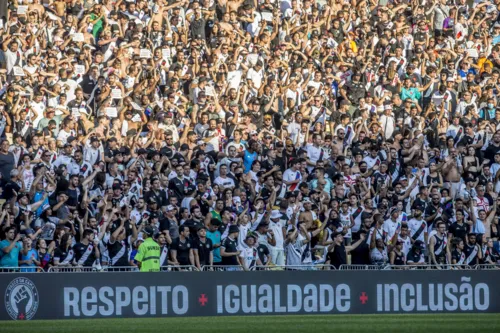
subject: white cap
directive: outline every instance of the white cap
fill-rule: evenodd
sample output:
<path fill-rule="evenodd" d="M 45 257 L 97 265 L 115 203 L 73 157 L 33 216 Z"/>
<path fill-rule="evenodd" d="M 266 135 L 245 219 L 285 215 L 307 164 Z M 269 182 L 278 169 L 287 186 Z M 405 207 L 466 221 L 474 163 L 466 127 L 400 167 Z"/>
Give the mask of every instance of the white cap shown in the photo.
<path fill-rule="evenodd" d="M 278 211 L 280 210 L 272 210 L 270 218 L 272 219 L 276 219 L 280 218 L 282 214 Z"/>

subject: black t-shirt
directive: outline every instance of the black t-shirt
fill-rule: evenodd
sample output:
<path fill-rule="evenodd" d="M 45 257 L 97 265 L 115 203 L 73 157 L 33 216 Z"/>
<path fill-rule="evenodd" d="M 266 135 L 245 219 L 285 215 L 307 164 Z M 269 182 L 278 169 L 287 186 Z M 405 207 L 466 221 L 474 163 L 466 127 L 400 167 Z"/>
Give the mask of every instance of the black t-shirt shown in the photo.
<path fill-rule="evenodd" d="M 345 247 L 342 243 L 341 245 L 335 245 L 334 251 L 328 253 L 327 257 L 330 262 L 331 265 L 338 269 L 341 265 L 343 265 L 347 264 L 347 256 L 346 252 Z"/>
<path fill-rule="evenodd" d="M 367 241 L 363 241 L 361 244 L 352 251 L 351 252 L 351 264 L 356 265 L 371 265 L 369 246 L 366 242 Z M 358 238 L 359 240 L 359 235 Z"/>
<path fill-rule="evenodd" d="M 200 220 L 201 221 L 197 221 L 193 219 L 189 219 L 184 222 L 183 226 L 187 226 L 188 227 L 190 231 L 190 236 L 191 234 L 192 238 L 197 238 L 196 234 L 199 229 L 204 226 L 204 222 Z"/>
<path fill-rule="evenodd" d="M 185 195 L 184 189 L 185 191 L 186 187 L 186 186 L 185 182 L 177 177 L 175 177 L 169 181 L 169 186 L 168 186 L 170 194 L 171 195 L 176 196 L 180 203 L 182 201 Z"/>
<path fill-rule="evenodd" d="M 161 246 L 160 255 L 160 263 L 161 267 L 167 266 L 169 265 L 168 261 L 170 257 L 170 249 L 168 244 Z"/>
<path fill-rule="evenodd" d="M 55 249 L 54 254 L 54 259 L 58 259 L 60 264 L 62 263 L 65 264 L 71 264 L 74 256 L 74 252 L 71 248 L 65 249 L 59 247 Z"/>
<path fill-rule="evenodd" d="M 180 265 L 190 265 L 189 255 L 190 251 L 193 247 L 193 245 L 190 239 L 186 239 L 183 241 L 179 238 L 175 238 L 177 239 L 174 239 L 171 245 L 171 250 L 176 250 L 177 252 L 177 261 L 178 261 Z"/>
<path fill-rule="evenodd" d="M 466 262 L 465 261 L 465 254 L 463 252 L 459 252 L 460 251 L 456 250 L 457 249 L 453 250 L 451 255 L 452 257 L 452 261 L 453 259 L 455 260 L 457 264 Z"/>
<path fill-rule="evenodd" d="M 433 215 L 437 212 L 440 207 L 439 206 L 437 207 L 432 204 L 429 204 L 426 208 L 424 212 L 424 217 L 427 218 Z"/>
<path fill-rule="evenodd" d="M 75 257 L 76 260 L 78 264 L 83 266 L 88 267 L 92 266 L 96 259 L 94 246 L 91 242 L 87 245 L 86 245 L 82 243 L 78 243 L 74 245 L 73 249 Z"/>
<path fill-rule="evenodd" d="M 193 243 L 195 247 L 194 247 L 198 252 L 199 259 L 200 263 L 201 266 L 210 264 L 210 254 L 213 250 L 213 244 L 211 239 L 206 238 L 204 243 L 199 239 L 198 239 L 194 242 Z"/>
<path fill-rule="evenodd" d="M 160 231 L 168 230 L 170 235 L 172 239 L 175 239 L 179 237 L 179 228 L 176 222 L 167 218 L 160 220 Z"/>
<path fill-rule="evenodd" d="M 10 181 L 6 183 L 4 189 L 4 198 L 5 198 L 9 200 L 14 196 L 14 192 L 12 191 L 17 191 L 15 192 L 19 193 L 21 189 L 19 185 L 16 182 Z"/>
<path fill-rule="evenodd" d="M 474 254 L 477 244 L 475 244 L 472 246 L 465 244 L 464 249 L 465 250 L 463 250 L 466 256 L 466 262 L 469 261 L 469 265 L 475 265 L 479 263 L 478 256 L 477 256 L 480 250 L 480 249 Z"/>
<path fill-rule="evenodd" d="M 268 189 L 265 184 L 261 189 L 260 193 L 260 197 L 265 201 L 267 201 L 270 197 L 272 193 L 272 190 Z"/>
<path fill-rule="evenodd" d="M 80 85 L 82 88 L 84 93 L 90 95 L 94 89 L 97 83 L 97 80 L 93 80 L 89 75 L 84 75 L 82 78 L 82 83 L 81 81 Z"/>
<path fill-rule="evenodd" d="M 423 200 L 419 197 L 417 197 L 413 203 L 412 208 L 413 209 L 418 206 L 424 207 L 424 212 L 428 204 L 427 201 Z"/>
<path fill-rule="evenodd" d="M 262 168 L 266 170 L 266 171 L 270 171 L 274 166 L 279 166 L 280 168 L 280 170 L 285 170 L 284 163 L 283 159 L 276 159 L 271 163 L 267 160 L 263 161 L 262 164 Z"/>
<path fill-rule="evenodd" d="M 422 251 L 419 253 L 418 253 L 412 249 L 408 252 L 407 259 L 407 263 L 411 263 L 410 262 L 414 263 L 425 262 L 424 255 Z"/>
<path fill-rule="evenodd" d="M 210 193 L 207 191 L 203 192 L 197 191 L 195 197 L 199 206 L 200 206 L 201 213 L 205 216 L 210 210 L 210 206 L 203 200 L 201 200 L 202 197 L 206 195 L 207 195 L 207 200 L 211 198 L 209 197 L 208 193 Z"/>
<path fill-rule="evenodd" d="M 237 241 L 232 239 L 229 236 L 222 241 L 221 248 L 224 248 L 226 253 L 234 253 L 238 251 L 237 248 Z M 238 259 L 238 255 L 234 255 L 232 256 L 228 256 L 230 257 L 224 256 L 222 258 L 222 263 L 225 265 L 239 265 Z"/>
<path fill-rule="evenodd" d="M 262 265 L 266 265 L 267 263 L 267 257 L 270 253 L 270 252 L 267 246 L 263 244 L 259 244 L 259 245 L 257 248 L 257 252 Z"/>
<path fill-rule="evenodd" d="M 426 39 L 426 33 L 424 32 L 419 31 L 413 34 L 414 40 L 415 41 L 420 42 L 424 42 Z"/>
<path fill-rule="evenodd" d="M 467 236 L 469 226 L 464 223 L 461 225 L 456 222 L 450 226 L 450 227 L 448 231 L 450 233 L 455 237 L 461 238 L 465 243 L 466 241 L 466 234 Z"/>
<path fill-rule="evenodd" d="M 112 158 L 119 153 L 119 149 L 110 149 L 108 146 L 106 149 L 105 147 L 104 153 L 105 157 Z"/>
<path fill-rule="evenodd" d="M 156 192 L 152 190 L 150 191 L 145 193 L 144 198 L 146 201 L 147 202 L 151 199 L 149 198 L 154 198 L 156 201 L 158 205 L 158 207 L 167 206 L 168 202 L 167 201 L 167 196 L 165 191 L 164 190 L 160 190 L 157 192 Z"/>
<path fill-rule="evenodd" d="M 129 255 L 128 247 L 129 249 L 128 240 L 127 236 L 124 240 L 120 241 L 116 241 L 112 244 L 111 241 L 107 244 L 107 248 L 109 253 L 110 261 L 110 265 L 119 267 L 124 266 L 130 266 L 128 259 Z"/>
<path fill-rule="evenodd" d="M 494 161 L 494 157 L 497 152 L 500 151 L 500 147 L 490 144 L 486 149 L 484 152 L 484 157 L 485 159 L 489 159 L 491 161 Z M 493 162 L 489 162 L 491 163 Z"/>
<path fill-rule="evenodd" d="M 68 188 L 67 191 L 68 199 L 66 203 L 68 205 L 74 207 L 78 206 L 79 198 L 80 194 L 80 190 L 78 188 L 72 189 Z"/>

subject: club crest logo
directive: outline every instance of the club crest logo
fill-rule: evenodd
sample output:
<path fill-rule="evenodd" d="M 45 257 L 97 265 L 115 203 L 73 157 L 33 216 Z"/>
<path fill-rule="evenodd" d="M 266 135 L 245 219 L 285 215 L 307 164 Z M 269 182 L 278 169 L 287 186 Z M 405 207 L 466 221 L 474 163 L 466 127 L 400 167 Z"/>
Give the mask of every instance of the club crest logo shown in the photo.
<path fill-rule="evenodd" d="M 29 320 L 33 318 L 37 311 L 39 304 L 39 296 L 38 291 L 34 283 L 29 279 L 22 277 L 16 278 L 7 286 L 5 294 L 5 303 L 6 309 L 11 318 L 15 320 Z"/>

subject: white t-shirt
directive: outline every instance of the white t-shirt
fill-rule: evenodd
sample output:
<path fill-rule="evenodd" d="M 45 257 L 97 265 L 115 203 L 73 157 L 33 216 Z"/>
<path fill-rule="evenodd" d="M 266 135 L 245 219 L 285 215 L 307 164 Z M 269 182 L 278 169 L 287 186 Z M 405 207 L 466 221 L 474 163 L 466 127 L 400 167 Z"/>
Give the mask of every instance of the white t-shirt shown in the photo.
<path fill-rule="evenodd" d="M 283 233 L 284 221 L 281 220 L 276 223 L 272 221 L 270 221 L 269 225 L 269 229 L 273 231 L 274 238 L 277 244 L 273 247 L 278 250 L 283 250 L 284 248 L 284 237 Z"/>
<path fill-rule="evenodd" d="M 75 134 L 73 130 L 70 130 L 70 132 L 66 132 L 63 128 L 63 130 L 59 131 L 57 138 L 57 140 L 63 142 L 61 143 L 66 144 L 68 137 L 73 136 L 75 136 Z"/>
<path fill-rule="evenodd" d="M 420 233 L 420 234 L 416 240 L 420 240 L 425 243 L 424 235 L 427 231 L 427 223 L 423 220 L 417 220 L 413 218 L 409 221 L 408 222 L 408 226 L 410 233 L 411 237 L 413 237 L 418 230 L 424 225 L 422 229 L 424 230 Z"/>
<path fill-rule="evenodd" d="M 37 118 L 33 120 L 33 127 L 36 128 L 38 127 L 38 122 L 39 124 L 40 120 L 44 118 L 44 112 L 46 108 L 45 103 L 42 101 L 38 103 L 34 102 L 36 101 L 31 101 L 30 106 L 35 110 L 37 114 Z"/>
<path fill-rule="evenodd" d="M 234 188 L 235 186 L 235 184 L 232 178 L 227 177 L 227 176 L 224 178 L 220 176 L 215 179 L 214 183 L 225 188 Z"/>
<path fill-rule="evenodd" d="M 10 49 L 6 49 L 8 50 L 4 52 L 6 63 L 7 74 L 11 74 L 11 72 L 13 68 L 16 64 L 20 67 L 24 66 L 23 65 L 23 55 L 22 51 L 18 48 L 18 51 L 14 52 L 13 53 Z M 19 63 L 18 61 L 17 63 L 18 59 L 19 57 Z"/>
<path fill-rule="evenodd" d="M 380 160 L 378 156 L 377 156 L 374 158 L 369 155 L 363 158 L 363 161 L 367 163 L 367 165 L 368 169 L 371 169 L 378 163 L 376 162 L 380 163 Z"/>
<path fill-rule="evenodd" d="M 68 79 L 64 81 L 63 80 L 59 80 L 58 82 L 63 88 L 66 84 L 70 88 L 66 90 L 65 93 L 67 97 L 67 101 L 71 101 L 76 98 L 75 93 L 75 91 L 78 86 L 78 83 L 75 81 L 71 79 Z"/>
<path fill-rule="evenodd" d="M 383 225 L 383 229 L 386 234 L 386 241 L 387 241 L 391 240 L 395 233 L 400 223 L 396 222 L 394 222 L 390 219 L 389 219 L 385 221 Z"/>
<path fill-rule="evenodd" d="M 284 172 L 283 177 L 283 181 L 290 182 L 298 179 L 301 180 L 302 180 L 302 175 L 299 170 L 295 171 L 291 169 L 288 169 Z M 293 191 L 298 187 L 298 183 L 297 184 L 293 184 L 286 187 L 289 191 Z"/>
<path fill-rule="evenodd" d="M 260 88 L 262 84 L 263 74 L 263 70 L 257 71 L 252 68 L 251 67 L 248 71 L 246 79 L 252 81 L 254 86 L 256 89 L 260 89 Z"/>
<path fill-rule="evenodd" d="M 316 147 L 312 144 L 308 144 L 306 147 L 307 152 L 307 156 L 312 163 L 316 163 L 320 158 L 322 154 L 322 152 L 321 148 L 317 147 Z M 308 166 L 308 169 L 311 170 L 313 169 L 313 166 Z"/>

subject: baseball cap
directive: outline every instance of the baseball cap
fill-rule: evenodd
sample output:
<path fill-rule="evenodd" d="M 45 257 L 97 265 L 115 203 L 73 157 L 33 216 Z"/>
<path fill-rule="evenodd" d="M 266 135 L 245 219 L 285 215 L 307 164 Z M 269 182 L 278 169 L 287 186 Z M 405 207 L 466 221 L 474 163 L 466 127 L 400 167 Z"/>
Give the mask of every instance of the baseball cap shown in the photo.
<path fill-rule="evenodd" d="M 154 234 L 154 229 L 152 227 L 148 226 L 146 228 L 145 226 L 144 232 L 147 236 L 152 237 Z"/>

